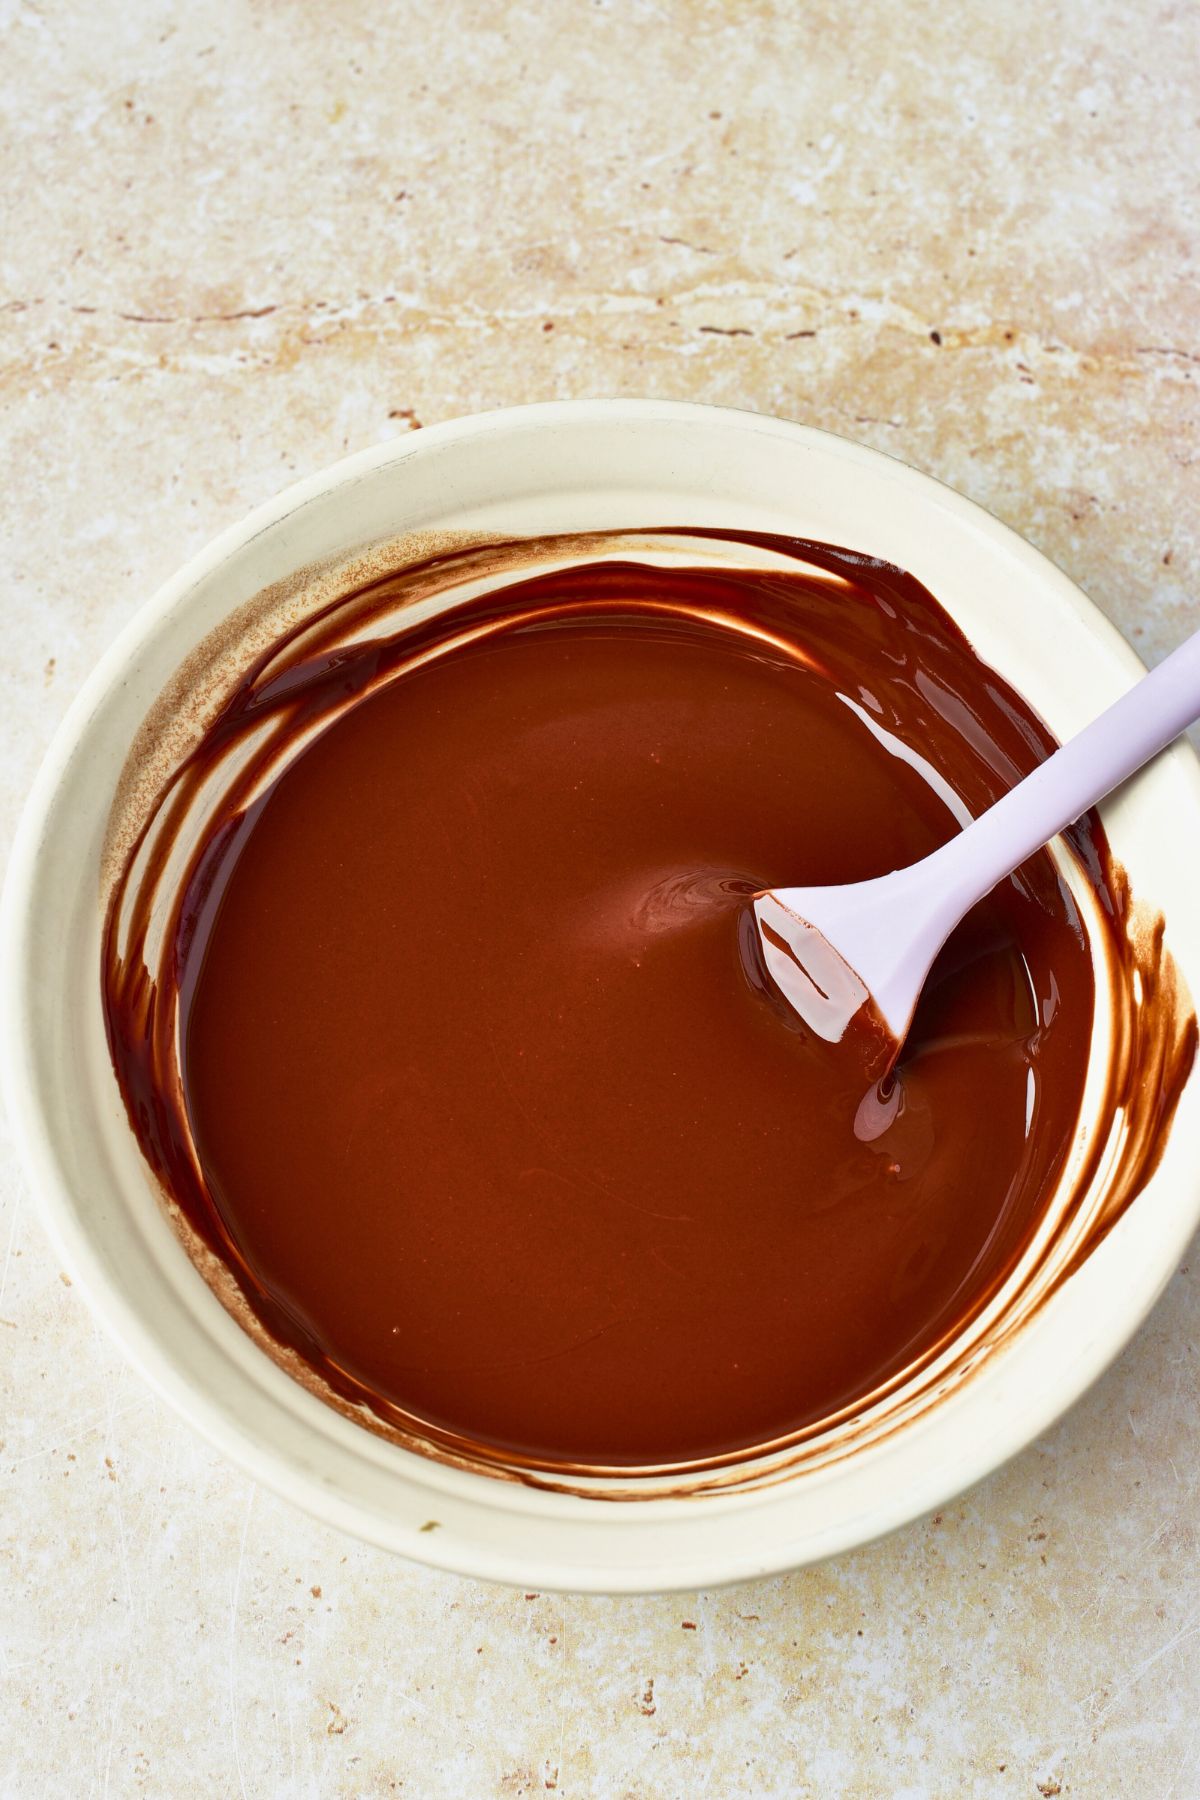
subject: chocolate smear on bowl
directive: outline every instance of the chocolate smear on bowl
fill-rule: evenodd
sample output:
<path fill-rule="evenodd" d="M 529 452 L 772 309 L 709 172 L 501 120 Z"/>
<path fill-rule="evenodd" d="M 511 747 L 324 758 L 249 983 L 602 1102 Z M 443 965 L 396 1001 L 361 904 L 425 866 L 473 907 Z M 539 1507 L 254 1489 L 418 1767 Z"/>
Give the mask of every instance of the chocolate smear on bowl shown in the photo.
<path fill-rule="evenodd" d="M 767 1452 L 788 1468 L 932 1403 L 1087 1256 L 1153 1172 L 1196 1052 L 1196 1022 L 1155 918 L 1139 913 L 1094 812 L 974 908 L 937 960 L 894 1078 L 871 1091 L 780 1003 L 763 971 L 747 900 L 764 887 L 860 881 L 925 856 L 1053 750 L 1056 740 L 911 574 L 836 546 L 758 534 L 673 530 L 439 547 L 342 583 L 328 576 L 315 604 L 275 606 L 230 679 L 228 655 L 169 772 L 124 810 L 108 903 L 102 982 L 110 1050 L 133 1130 L 187 1244 L 226 1303 L 291 1371 L 361 1422 L 426 1452 L 520 1479 L 628 1494 L 621 1477 L 674 1471 L 724 1486 Z M 1096 1122 L 1079 1135 L 1097 1012 L 1096 965 L 1112 1040 Z M 989 1319 L 1020 1270 L 1019 1296 Z"/>

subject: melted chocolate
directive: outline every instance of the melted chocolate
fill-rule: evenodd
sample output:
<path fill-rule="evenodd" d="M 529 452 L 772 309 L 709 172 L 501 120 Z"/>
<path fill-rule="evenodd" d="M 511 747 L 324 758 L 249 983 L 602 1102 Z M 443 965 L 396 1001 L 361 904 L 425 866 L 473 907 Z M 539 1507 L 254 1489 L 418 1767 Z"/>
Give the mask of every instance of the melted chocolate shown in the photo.
<path fill-rule="evenodd" d="M 1035 857 L 966 919 L 935 966 L 889 1097 L 875 1094 L 770 995 L 746 898 L 769 885 L 857 881 L 922 857 L 1040 760 L 1054 741 L 1020 697 L 980 661 L 932 596 L 903 571 L 826 546 L 754 537 L 776 567 L 658 566 L 628 557 L 521 574 L 529 545 L 456 552 L 370 584 L 285 635 L 245 674 L 167 790 L 112 899 L 103 985 L 114 1065 L 143 1150 L 187 1224 L 230 1270 L 269 1338 L 385 1427 L 501 1467 L 612 1469 L 713 1464 L 794 1438 L 885 1389 L 949 1341 L 1010 1275 L 1041 1221 L 1076 1136 L 1096 1000 L 1091 953 L 1074 899 L 1048 852 Z M 1195 1021 L 1162 1038 L 1155 1119 L 1125 1199 L 1145 1178 L 1195 1049 Z M 1073 848 L 1119 941 L 1125 900 L 1094 815 L 1073 829 Z M 160 889 L 188 813 L 207 795 L 209 814 L 164 910 Z M 447 612 L 412 618 L 411 600 L 499 572 Z M 1127 1060 L 1108 1102 L 1138 1081 Z"/>

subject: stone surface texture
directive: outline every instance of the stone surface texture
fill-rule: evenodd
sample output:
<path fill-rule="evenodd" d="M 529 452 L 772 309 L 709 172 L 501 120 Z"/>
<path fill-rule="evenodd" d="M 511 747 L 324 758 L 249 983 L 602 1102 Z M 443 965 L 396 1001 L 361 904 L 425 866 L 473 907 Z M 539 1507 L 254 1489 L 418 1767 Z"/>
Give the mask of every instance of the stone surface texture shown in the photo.
<path fill-rule="evenodd" d="M 460 413 L 537 398 L 615 394 L 696 398 L 789 415 L 895 452 L 988 506 L 1060 562 L 1153 662 L 1200 622 L 1199 22 L 1186 0 L 972 0 L 935 10 L 898 0 L 325 0 L 0 1 L 0 830 L 6 842 L 39 759 L 73 691 L 141 599 L 212 534 L 287 482 L 349 451 Z M 149 1395 L 93 1324 L 47 1247 L 5 1134 L 0 1141 L 0 1788 L 2 1796 L 390 1796 L 837 1797 L 1200 1796 L 1200 1261 L 1182 1270 L 1127 1354 L 1056 1430 L 945 1512 L 836 1563 L 731 1591 L 619 1602 L 497 1590 L 399 1563 L 310 1523 L 227 1466 Z"/>

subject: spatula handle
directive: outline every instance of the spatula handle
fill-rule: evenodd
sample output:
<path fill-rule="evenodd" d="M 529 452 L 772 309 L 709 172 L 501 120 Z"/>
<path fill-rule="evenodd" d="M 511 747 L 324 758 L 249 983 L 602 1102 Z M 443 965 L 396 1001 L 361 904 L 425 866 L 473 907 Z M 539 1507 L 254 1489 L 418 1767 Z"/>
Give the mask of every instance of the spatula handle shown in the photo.
<path fill-rule="evenodd" d="M 959 912 L 973 904 L 1022 862 L 1151 759 L 1200 716 L 1200 635 L 1199 631 L 935 854 Z"/>

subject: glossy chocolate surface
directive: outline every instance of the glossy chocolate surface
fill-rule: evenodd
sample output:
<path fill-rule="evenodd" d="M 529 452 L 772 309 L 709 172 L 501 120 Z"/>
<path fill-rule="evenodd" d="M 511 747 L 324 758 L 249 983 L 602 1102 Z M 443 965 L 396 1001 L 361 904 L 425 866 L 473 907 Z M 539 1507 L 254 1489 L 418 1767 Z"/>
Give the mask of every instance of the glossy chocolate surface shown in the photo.
<path fill-rule="evenodd" d="M 191 756 L 172 803 L 270 734 L 207 824 L 166 927 L 171 949 L 152 984 L 111 930 L 104 989 L 114 1063 L 143 1149 L 189 1224 L 232 1271 L 260 1322 L 339 1396 L 427 1440 L 516 1464 L 603 1470 L 710 1463 L 792 1435 L 871 1394 L 949 1338 L 1001 1284 L 1037 1227 L 1077 1129 L 1095 1001 L 1091 954 L 1075 902 L 1048 853 L 1039 854 L 970 915 L 938 960 L 891 1091 L 877 1096 L 773 998 L 759 963 L 746 897 L 767 885 L 858 880 L 920 858 L 1048 753 L 1054 741 L 1018 695 L 980 662 L 939 604 L 908 574 L 827 546 L 758 538 L 777 567 L 658 566 L 629 557 L 516 576 L 425 620 L 390 614 L 396 581 L 375 583 L 251 668 Z M 1084 820 L 1072 840 L 1108 914 L 1120 911 L 1098 822 Z"/>

